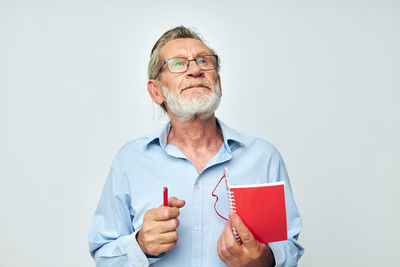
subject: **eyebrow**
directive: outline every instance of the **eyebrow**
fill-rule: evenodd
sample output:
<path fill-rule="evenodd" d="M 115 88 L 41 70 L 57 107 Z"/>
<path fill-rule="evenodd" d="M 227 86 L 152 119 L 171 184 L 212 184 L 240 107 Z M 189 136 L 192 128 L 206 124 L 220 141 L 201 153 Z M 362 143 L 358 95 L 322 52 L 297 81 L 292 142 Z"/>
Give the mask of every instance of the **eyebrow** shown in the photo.
<path fill-rule="evenodd" d="M 206 52 L 204 51 L 205 52 L 200 52 L 194 55 L 197 55 L 193 58 L 196 58 L 200 56 L 209 55 L 213 55 L 211 51 Z M 187 53 L 185 56 L 183 53 L 179 53 L 174 56 L 168 58 L 174 58 L 179 57 L 186 58 L 190 59 L 187 57 Z"/>

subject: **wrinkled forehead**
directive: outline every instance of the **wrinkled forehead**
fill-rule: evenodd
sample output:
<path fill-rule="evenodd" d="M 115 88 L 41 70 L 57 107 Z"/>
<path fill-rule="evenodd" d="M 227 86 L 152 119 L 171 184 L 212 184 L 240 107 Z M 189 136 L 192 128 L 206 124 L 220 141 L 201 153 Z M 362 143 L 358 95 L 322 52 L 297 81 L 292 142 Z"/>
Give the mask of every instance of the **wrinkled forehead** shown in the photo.
<path fill-rule="evenodd" d="M 181 39 L 176 39 L 169 42 L 165 44 L 162 48 L 160 52 L 161 57 L 164 59 L 175 57 L 179 57 L 194 58 L 200 55 L 212 54 L 211 50 L 203 43 L 199 40 L 190 38 L 179 38 Z"/>

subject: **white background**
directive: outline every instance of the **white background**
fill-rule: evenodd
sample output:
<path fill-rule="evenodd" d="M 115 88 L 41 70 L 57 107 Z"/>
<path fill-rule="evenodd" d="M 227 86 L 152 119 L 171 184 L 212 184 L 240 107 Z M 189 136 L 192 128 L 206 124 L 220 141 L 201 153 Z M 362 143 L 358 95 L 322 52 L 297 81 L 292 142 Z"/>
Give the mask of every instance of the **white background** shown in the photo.
<path fill-rule="evenodd" d="M 272 142 L 281 152 L 286 162 L 298 207 L 303 218 L 304 228 L 299 240 L 306 249 L 299 266 L 396 266 L 398 261 L 400 182 L 400 1 L 246 1 L 141 1 L 14 1 L 0 0 L 0 267 L 72 267 L 95 266 L 88 252 L 86 238 L 92 217 L 114 155 L 124 143 L 159 128 L 162 123 L 146 89 L 146 71 L 151 48 L 161 34 L 172 27 L 179 25 L 194 26 L 220 55 L 223 98 L 217 116 L 230 126 L 262 137 Z"/>

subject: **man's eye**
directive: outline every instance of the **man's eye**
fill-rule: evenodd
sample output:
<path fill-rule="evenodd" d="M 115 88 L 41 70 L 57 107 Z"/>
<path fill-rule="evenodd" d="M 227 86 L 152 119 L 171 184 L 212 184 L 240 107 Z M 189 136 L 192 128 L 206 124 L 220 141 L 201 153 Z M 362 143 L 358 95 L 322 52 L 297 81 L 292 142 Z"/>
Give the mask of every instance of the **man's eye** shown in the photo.
<path fill-rule="evenodd" d="M 178 67 L 183 65 L 183 62 L 177 61 L 179 62 L 174 62 L 173 65 L 174 67 Z"/>
<path fill-rule="evenodd" d="M 174 60 L 170 66 L 172 66 L 174 68 L 178 68 L 183 66 L 184 64 L 185 66 L 185 62 L 182 60 Z"/>
<path fill-rule="evenodd" d="M 198 64 L 203 64 L 201 65 L 206 64 L 209 62 L 205 59 L 205 58 L 201 58 L 197 60 Z"/>

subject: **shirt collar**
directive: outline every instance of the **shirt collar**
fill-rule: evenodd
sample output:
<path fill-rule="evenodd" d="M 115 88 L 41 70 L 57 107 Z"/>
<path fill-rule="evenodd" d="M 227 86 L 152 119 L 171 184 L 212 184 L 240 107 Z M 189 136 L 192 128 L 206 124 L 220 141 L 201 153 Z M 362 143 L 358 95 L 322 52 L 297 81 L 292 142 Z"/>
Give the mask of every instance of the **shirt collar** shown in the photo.
<path fill-rule="evenodd" d="M 229 127 L 216 117 L 217 124 L 221 127 L 224 143 L 229 151 L 230 150 L 237 144 L 239 145 L 244 143 L 245 142 L 243 136 L 237 131 Z M 146 145 L 149 145 L 151 143 L 156 143 L 162 147 L 164 150 L 167 144 L 167 138 L 171 128 L 171 122 L 169 121 L 164 127 L 159 130 L 152 133 L 147 136 L 147 141 Z"/>
<path fill-rule="evenodd" d="M 232 149 L 237 145 L 244 144 L 245 141 L 241 133 L 229 127 L 220 120 L 217 117 L 217 123 L 220 127 L 221 128 L 224 141 L 226 147 L 230 153 Z"/>

